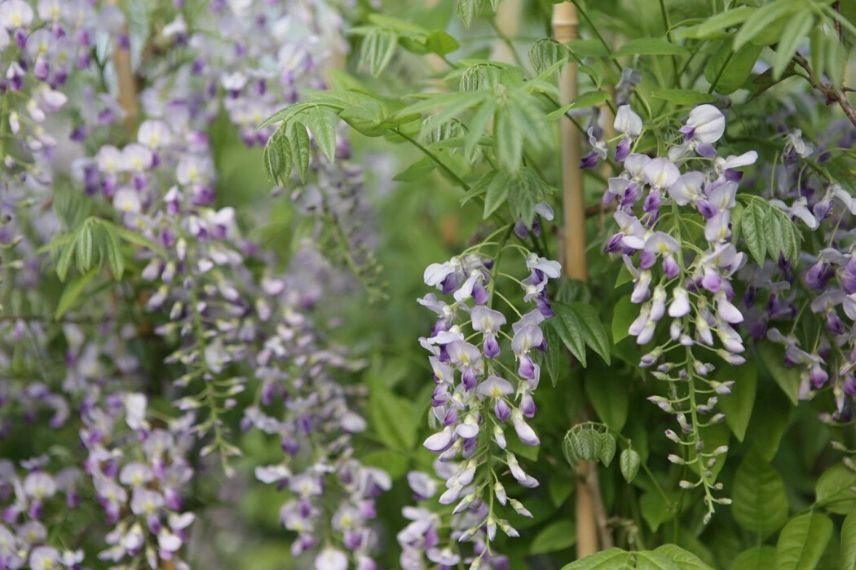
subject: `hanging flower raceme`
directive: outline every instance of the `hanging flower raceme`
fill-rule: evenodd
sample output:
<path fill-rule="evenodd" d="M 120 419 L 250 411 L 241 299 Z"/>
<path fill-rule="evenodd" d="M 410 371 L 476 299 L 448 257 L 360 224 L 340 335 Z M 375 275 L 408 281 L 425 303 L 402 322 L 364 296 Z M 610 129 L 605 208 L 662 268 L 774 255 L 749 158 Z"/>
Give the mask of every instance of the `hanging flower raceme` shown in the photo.
<path fill-rule="evenodd" d="M 823 153 L 823 145 L 806 141 L 799 130 L 784 134 L 781 153 L 783 161 L 774 170 L 775 185 L 763 183 L 762 192 L 769 202 L 790 217 L 799 229 L 815 236 L 803 241 L 803 250 L 798 257 L 769 260 L 761 267 L 745 269 L 739 276 L 747 285 L 742 301 L 747 313 L 750 333 L 757 340 L 765 339 L 782 347 L 785 366 L 798 370 L 800 381 L 798 396 L 804 400 L 812 399 L 820 391 L 831 390 L 836 404 L 835 409 L 822 417 L 830 422 L 848 422 L 852 420 L 856 382 L 856 338 L 854 328 L 856 312 L 856 265 L 852 241 L 856 203 L 853 196 L 823 170 L 806 170 L 804 161 L 821 163 L 829 157 Z M 832 137 L 830 143 L 842 147 L 852 144 L 846 132 Z M 806 337 L 799 333 L 804 321 L 812 318 L 815 333 Z M 834 124 L 830 132 L 838 132 Z M 811 244 L 822 244 L 813 249 Z"/>
<path fill-rule="evenodd" d="M 185 457 L 196 438 L 192 434 L 193 421 L 190 416 L 172 420 L 165 426 L 156 426 L 149 414 L 147 397 L 137 393 L 107 395 L 103 402 L 92 402 L 84 412 L 81 439 L 88 452 L 85 466 L 105 515 L 106 521 L 114 529 L 104 538 L 108 546 L 98 557 L 116 564 L 146 563 L 150 568 L 159 568 L 162 561 L 170 561 L 177 569 L 189 569 L 181 557 L 181 551 L 189 536 L 189 527 L 194 520 L 194 514 L 183 510 L 183 493 L 194 472 Z"/>
<path fill-rule="evenodd" d="M 411 514 L 417 517 L 409 528 L 415 532 L 398 535 L 405 550 L 401 563 L 413 569 L 423 554 L 438 564 L 453 565 L 466 558 L 471 568 L 486 567 L 502 568 L 503 560 L 496 558 L 490 547 L 498 528 L 511 537 L 518 534 L 501 515 L 498 504 L 525 516 L 530 516 L 520 502 L 507 496 L 503 482 L 508 475 L 525 487 L 536 487 L 539 483 L 522 469 L 515 454 L 508 449 L 506 433 L 510 427 L 523 445 L 536 446 L 540 441 L 529 423 L 537 411 L 533 395 L 540 381 L 540 368 L 533 353 L 547 349 L 540 326 L 544 319 L 552 315 L 547 290 L 548 281 L 560 275 L 560 265 L 514 245 L 502 245 L 494 258 L 487 258 L 482 251 L 489 246 L 477 246 L 447 262 L 431 264 L 424 272 L 424 282 L 450 297 L 448 302 L 431 293 L 418 301 L 439 316 L 429 336 L 419 340 L 428 352 L 436 386 L 432 396 L 432 417 L 439 430 L 425 440 L 424 447 L 438 454 L 437 473 L 445 482 L 445 490 L 438 499 L 441 504 L 451 506 L 454 523 L 451 540 L 474 542 L 473 554 L 461 557 L 452 547 L 440 547 L 434 538 L 425 542 L 431 518 L 414 509 Z M 502 248 L 513 248 L 524 253 L 525 265 L 531 274 L 521 281 L 499 270 Z M 521 287 L 524 303 L 534 307 L 524 314 L 496 288 L 501 281 L 510 281 Z M 494 308 L 496 300 L 502 300 L 515 318 L 508 331 L 508 314 Z M 431 488 L 422 475 L 412 477 Z"/>
<path fill-rule="evenodd" d="M 39 456 L 22 461 L 18 467 L 9 460 L 0 460 L 0 505 L 2 509 L 2 519 L 0 523 L 0 567 L 15 570 L 22 568 L 42 569 L 55 568 L 77 569 L 83 558 L 83 551 L 63 549 L 56 535 L 50 532 L 49 520 L 70 509 L 76 509 L 80 502 L 78 490 L 80 472 L 72 467 L 52 471 L 55 461 L 48 456 Z"/>
<path fill-rule="evenodd" d="M 312 554 L 316 570 L 351 567 L 361 570 L 373 570 L 377 567 L 373 559 L 378 540 L 372 520 L 376 517 L 375 498 L 392 487 L 389 475 L 380 469 L 364 466 L 354 456 L 353 437 L 367 428 L 365 420 L 351 408 L 354 401 L 365 397 L 364 389 L 340 385 L 335 375 L 356 371 L 364 365 L 348 358 L 340 347 L 325 346 L 310 317 L 302 312 L 315 303 L 287 278 L 267 279 L 264 285 L 266 294 L 258 303 L 266 307 L 261 313 L 261 326 L 271 329 L 256 357 L 256 375 L 260 382 L 256 405 L 246 409 L 243 425 L 279 438 L 284 455 L 281 463 L 257 467 L 254 475 L 262 482 L 288 490 L 290 497 L 279 510 L 282 527 L 298 535 L 291 548 L 293 555 Z M 301 277 L 329 270 L 304 252 L 294 269 Z"/>
<path fill-rule="evenodd" d="M 215 208 L 216 164 L 208 133 L 217 114 L 225 115 L 248 145 L 265 144 L 273 130 L 256 126 L 285 102 L 298 101 L 305 88 L 324 88 L 322 62 L 343 50 L 340 16 L 323 3 L 211 2 L 210 10 L 188 11 L 180 1 L 162 9 L 173 21 L 153 27 L 143 56 L 130 58 L 132 69 L 119 69 L 112 55 L 132 48 L 121 6 L 80 0 L 0 0 L 0 96 L 8 113 L 0 127 L 2 214 L 11 221 L 2 228 L 2 245 L 17 248 L 15 286 L 31 307 L 44 307 L 36 286 L 47 269 L 39 258 L 41 249 L 67 220 L 53 214 L 54 180 L 67 181 L 75 198 L 84 197 L 81 209 L 111 223 L 132 239 L 143 266 L 141 289 L 128 299 L 124 287 L 113 289 L 113 301 L 95 311 L 107 329 L 122 312 L 116 306 L 144 307 L 164 348 L 170 370 L 180 368 L 179 377 L 158 395 L 160 380 L 145 384 L 152 397 L 182 395 L 169 404 L 189 414 L 176 420 L 154 419 L 138 384 L 115 379 L 102 365 L 106 353 L 122 368 L 127 358 L 120 345 L 136 335 L 133 326 L 84 342 L 78 333 L 68 335 L 64 377 L 34 372 L 42 381 L 26 384 L 4 377 L 0 382 L 0 428 L 44 421 L 56 428 L 78 421 L 68 411 L 80 407 L 87 472 L 111 528 L 101 558 L 114 565 L 186 568 L 182 557 L 193 515 L 183 510 L 182 492 L 194 473 L 184 456 L 199 443 L 202 457 L 216 450 L 225 458 L 239 453 L 227 438 L 224 413 L 237 406 L 246 387 L 258 388 L 259 406 L 248 409 L 244 427 L 275 428 L 286 456 L 281 467 L 260 470 L 259 479 L 287 484 L 298 498 L 282 508 L 283 524 L 298 535 L 294 552 L 310 551 L 318 568 L 373 568 L 375 497 L 391 485 L 385 472 L 362 465 L 353 456 L 352 437 L 367 425 L 355 408 L 365 391 L 342 384 L 341 377 L 358 369 L 341 350 L 316 341 L 310 311 L 324 282 L 344 280 L 339 272 L 295 272 L 284 278 L 262 278 L 253 267 L 255 260 L 277 265 L 279 258 L 242 237 L 233 208 Z M 294 197 L 301 214 L 333 219 L 353 261 L 366 272 L 377 272 L 360 168 L 349 162 L 349 145 L 340 136 L 334 165 L 313 148 L 311 183 Z M 78 556 L 57 550 L 43 538 L 50 529 L 0 552 L 0 568 L 77 566 Z M 47 351 L 59 324 L 45 330 L 24 321 L 9 321 L 6 342 L 33 341 L 37 352 Z M 138 110 L 120 103 L 112 75 L 130 71 L 139 89 Z M 312 529 L 329 529 L 329 542 L 319 542 Z M 28 505 L 13 525 L 23 525 L 23 515 L 39 509 Z M 111 129 L 124 118 L 136 128 Z M 3 369 L 14 358 L 2 348 Z M 32 364 L 15 351 L 15 365 Z M 338 293 L 353 291 L 351 282 Z M 99 65 L 89 65 L 94 53 Z"/>
<path fill-rule="evenodd" d="M 629 300 L 641 306 L 639 314 L 628 329 L 639 345 L 657 344 L 641 358 L 640 366 L 653 369 L 654 377 L 667 382 L 667 396 L 651 396 L 652 402 L 676 417 L 681 432 L 667 431 L 669 438 L 693 451 L 687 459 L 672 454 L 671 460 L 691 467 L 699 479 L 680 483 L 683 488 L 703 488 L 709 518 L 716 503 L 725 503 L 729 500 L 712 496 L 720 487 L 713 470 L 716 461 L 728 448 L 707 449 L 699 429 L 725 420 L 723 414 L 714 412 L 719 395 L 728 394 L 733 382 L 712 379 L 717 360 L 733 365 L 743 364 L 745 347 L 736 327 L 744 318 L 735 304 L 732 276 L 745 264 L 745 254 L 738 251 L 732 241 L 731 218 L 740 175 L 733 169 L 751 164 L 758 158 L 755 152 L 719 159 L 713 146 L 723 134 L 726 120 L 720 111 L 709 104 L 695 108 L 681 131 L 685 141 L 669 150 L 669 159 L 630 153 L 624 159 L 624 172 L 618 177 L 610 179 L 605 201 L 618 204 L 614 217 L 620 230 L 609 239 L 605 251 L 620 254 L 635 283 Z M 639 130 L 638 116 L 623 106 L 622 122 Z"/>

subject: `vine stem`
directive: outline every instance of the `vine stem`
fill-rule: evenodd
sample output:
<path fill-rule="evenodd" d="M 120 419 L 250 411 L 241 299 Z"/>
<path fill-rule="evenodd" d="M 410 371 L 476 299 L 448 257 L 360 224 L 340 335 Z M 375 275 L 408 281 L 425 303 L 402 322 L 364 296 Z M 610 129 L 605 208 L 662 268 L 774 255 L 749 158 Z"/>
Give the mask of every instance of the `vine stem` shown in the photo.
<path fill-rule="evenodd" d="M 837 103 L 851 123 L 856 127 L 856 110 L 850 102 L 844 89 L 836 89 L 834 86 L 815 79 L 812 70 L 807 61 L 801 54 L 795 54 L 794 61 L 807 72 L 807 79 L 811 86 L 822 93 L 826 97 L 827 103 Z"/>
<path fill-rule="evenodd" d="M 441 160 L 430 150 L 416 139 L 408 135 L 398 128 L 390 130 L 420 150 L 425 155 L 431 159 L 443 170 L 461 186 L 467 193 L 471 188 L 469 184 Z"/>

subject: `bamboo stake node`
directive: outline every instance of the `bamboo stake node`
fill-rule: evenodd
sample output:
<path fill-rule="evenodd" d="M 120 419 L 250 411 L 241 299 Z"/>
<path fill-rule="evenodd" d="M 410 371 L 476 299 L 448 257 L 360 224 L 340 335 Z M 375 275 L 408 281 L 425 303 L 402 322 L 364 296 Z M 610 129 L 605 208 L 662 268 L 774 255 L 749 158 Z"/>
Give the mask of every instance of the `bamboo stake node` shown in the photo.
<path fill-rule="evenodd" d="M 561 43 L 566 43 L 577 38 L 577 30 L 579 22 L 575 6 L 569 2 L 566 2 L 554 5 L 553 12 L 552 26 L 555 40 Z"/>

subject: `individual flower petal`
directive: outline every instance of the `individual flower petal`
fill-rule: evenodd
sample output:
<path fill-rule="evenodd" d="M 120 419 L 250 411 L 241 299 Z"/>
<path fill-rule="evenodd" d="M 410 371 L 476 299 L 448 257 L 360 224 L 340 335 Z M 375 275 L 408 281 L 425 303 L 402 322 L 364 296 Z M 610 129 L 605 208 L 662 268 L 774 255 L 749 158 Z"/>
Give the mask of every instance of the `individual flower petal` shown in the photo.
<path fill-rule="evenodd" d="M 615 117 L 614 124 L 615 131 L 634 137 L 638 136 L 641 132 L 643 127 L 642 119 L 631 109 L 629 105 L 622 105 L 618 107 Z"/>
<path fill-rule="evenodd" d="M 685 134 L 690 133 L 688 138 L 707 144 L 711 144 L 717 142 L 723 135 L 725 128 L 725 120 L 724 116 L 720 110 L 714 106 L 709 104 L 704 104 L 696 107 L 691 111 L 685 126 L 682 130 Z"/>

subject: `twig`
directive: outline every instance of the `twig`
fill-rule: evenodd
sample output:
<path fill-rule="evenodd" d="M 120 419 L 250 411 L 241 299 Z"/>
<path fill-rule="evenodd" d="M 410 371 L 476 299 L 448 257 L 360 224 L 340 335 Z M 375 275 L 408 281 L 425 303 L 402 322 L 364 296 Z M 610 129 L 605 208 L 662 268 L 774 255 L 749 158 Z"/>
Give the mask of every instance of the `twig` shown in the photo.
<path fill-rule="evenodd" d="M 853 125 L 856 126 L 856 110 L 850 102 L 846 94 L 851 89 L 843 88 L 839 89 L 830 84 L 814 79 L 814 75 L 806 59 L 801 54 L 797 54 L 793 57 L 795 62 L 807 72 L 807 79 L 813 87 L 823 93 L 826 98 L 827 104 L 837 103 Z"/>

